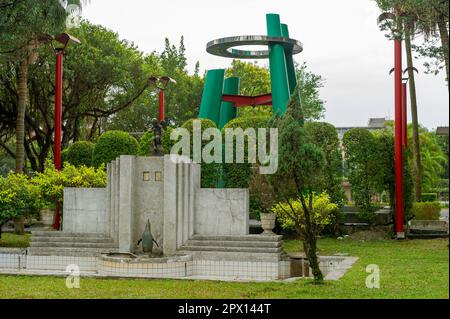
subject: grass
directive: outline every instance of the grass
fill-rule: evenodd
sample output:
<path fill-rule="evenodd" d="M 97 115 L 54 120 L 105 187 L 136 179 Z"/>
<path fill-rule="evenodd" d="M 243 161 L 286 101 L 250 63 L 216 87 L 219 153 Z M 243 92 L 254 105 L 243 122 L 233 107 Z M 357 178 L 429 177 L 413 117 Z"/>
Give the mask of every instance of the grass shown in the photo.
<path fill-rule="evenodd" d="M 21 248 L 25 248 L 29 246 L 29 242 L 31 235 L 32 234 L 18 235 L 10 233 L 2 233 L 2 235 L 0 241 L 0 247 L 6 247 Z"/>
<path fill-rule="evenodd" d="M 300 299 L 321 298 L 442 298 L 449 299 L 449 267 L 448 240 L 441 239 L 429 240 L 397 241 L 384 240 L 376 241 L 356 241 L 348 238 L 343 240 L 324 238 L 319 241 L 320 254 L 325 255 L 344 253 L 361 258 L 340 281 L 328 281 L 321 285 L 313 285 L 311 280 L 301 280 L 290 283 L 275 282 L 269 283 L 238 283 L 207 281 L 173 280 L 146 280 L 81 278 L 81 289 L 66 289 L 65 278 L 18 276 L 0 276 L 0 298 L 136 298 L 174 298 L 187 299 L 210 298 L 235 298 L 239 299 L 256 298 L 296 298 Z M 381 289 L 369 289 L 365 287 L 366 267 L 370 264 L 377 264 L 381 269 Z M 286 250 L 292 252 L 301 250 L 301 242 L 290 240 L 285 242 Z"/>

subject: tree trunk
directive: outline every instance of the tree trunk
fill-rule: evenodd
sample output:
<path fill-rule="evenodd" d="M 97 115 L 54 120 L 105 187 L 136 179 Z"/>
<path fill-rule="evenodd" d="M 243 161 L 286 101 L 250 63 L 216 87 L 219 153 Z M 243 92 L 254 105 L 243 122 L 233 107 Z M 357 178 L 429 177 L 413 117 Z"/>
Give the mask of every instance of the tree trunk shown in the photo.
<path fill-rule="evenodd" d="M 20 63 L 18 73 L 18 82 L 19 87 L 18 102 L 18 108 L 16 122 L 16 173 L 20 174 L 24 173 L 25 159 L 25 150 L 24 146 L 25 130 L 25 117 L 28 89 L 27 91 L 28 72 L 28 68 L 29 64 L 28 57 L 25 57 Z"/>
<path fill-rule="evenodd" d="M 405 36 L 405 42 L 407 62 L 409 82 L 410 100 L 412 119 L 412 129 L 413 133 L 412 140 L 412 146 L 414 161 L 413 169 L 414 173 L 414 192 L 415 202 L 421 202 L 422 186 L 422 167 L 420 150 L 419 129 L 417 102 L 415 82 L 414 71 L 413 67 L 414 67 L 412 54 L 411 39 L 411 34 L 410 29 L 406 29 Z"/>
<path fill-rule="evenodd" d="M 446 21 L 444 17 L 440 17 L 438 24 L 439 31 L 442 45 L 442 48 L 444 52 L 444 57 L 446 69 L 446 79 L 448 84 L 449 76 L 449 36 Z"/>
<path fill-rule="evenodd" d="M 22 217 L 18 218 L 16 218 L 13 220 L 14 224 L 14 233 L 18 235 L 23 235 L 25 233 L 24 222 L 25 219 Z"/>

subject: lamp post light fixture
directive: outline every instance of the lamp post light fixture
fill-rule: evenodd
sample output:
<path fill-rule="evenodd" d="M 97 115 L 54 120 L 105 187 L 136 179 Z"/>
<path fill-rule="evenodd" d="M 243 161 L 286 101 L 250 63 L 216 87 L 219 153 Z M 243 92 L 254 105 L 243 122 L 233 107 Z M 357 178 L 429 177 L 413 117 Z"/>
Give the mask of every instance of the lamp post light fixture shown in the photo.
<path fill-rule="evenodd" d="M 63 45 L 60 47 L 54 47 L 56 55 L 56 65 L 55 88 L 55 108 L 54 131 L 54 164 L 56 170 L 60 171 L 62 167 L 61 158 L 61 148 L 62 126 L 62 105 L 63 83 L 63 61 L 64 53 L 70 41 L 76 44 L 80 44 L 81 41 L 74 37 L 66 33 L 64 33 L 53 37 L 53 40 Z M 60 219 L 59 206 L 57 203 L 55 210 L 55 220 L 53 226 L 55 230 L 60 230 Z"/>
<path fill-rule="evenodd" d="M 149 86 L 153 86 L 157 88 L 158 89 L 159 99 L 159 122 L 161 122 L 165 120 L 165 91 L 169 84 L 172 83 L 176 84 L 176 81 L 168 76 L 164 76 L 160 77 L 153 76 L 148 79 L 148 82 Z"/>

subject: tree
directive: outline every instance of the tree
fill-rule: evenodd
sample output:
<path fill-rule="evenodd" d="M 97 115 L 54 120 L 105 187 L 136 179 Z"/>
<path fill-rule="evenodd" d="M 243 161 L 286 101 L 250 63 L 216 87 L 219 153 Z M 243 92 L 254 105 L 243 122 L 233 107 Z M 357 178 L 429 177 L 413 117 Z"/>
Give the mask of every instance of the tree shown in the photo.
<path fill-rule="evenodd" d="M 36 62 L 38 55 L 38 50 L 44 45 L 51 41 L 51 36 L 60 33 L 64 30 L 64 26 L 68 13 L 58 0 L 45 0 L 39 1 L 27 0 L 11 2 L 2 8 L 0 19 L 0 44 L 2 59 L 10 61 L 14 64 L 17 69 L 18 96 L 16 118 L 16 148 L 15 152 L 16 164 L 16 173 L 23 173 L 25 161 L 25 148 L 24 144 L 25 134 L 25 121 L 28 91 L 29 67 Z M 81 2 L 77 0 L 70 0 L 67 4 L 75 4 L 80 6 Z"/>
<path fill-rule="evenodd" d="M 384 12 L 379 18 L 379 23 L 383 30 L 389 29 L 391 33 L 388 37 L 401 40 L 404 36 L 406 50 L 408 78 L 413 129 L 413 143 L 415 187 L 415 197 L 416 201 L 420 200 L 422 191 L 420 182 L 422 178 L 423 170 L 420 153 L 418 112 L 416 91 L 413 59 L 412 56 L 412 39 L 417 31 L 416 24 L 418 20 L 417 7 L 417 1 L 413 0 L 402 1 L 398 0 L 376 0 L 378 5 Z"/>
<path fill-rule="evenodd" d="M 323 152 L 315 145 L 311 142 L 302 125 L 304 117 L 302 107 L 295 95 L 299 95 L 298 88 L 288 105 L 287 114 L 281 118 L 275 118 L 273 121 L 273 126 L 278 128 L 279 132 L 279 167 L 277 172 L 272 175 L 268 175 L 267 179 L 273 189 L 276 201 L 286 203 L 288 208 L 285 212 L 287 216 L 292 216 L 292 220 L 296 220 L 295 216 L 298 211 L 293 205 L 295 201 L 300 201 L 303 212 L 302 225 L 298 229 L 302 240 L 305 253 L 309 261 L 316 282 L 321 282 L 323 279 L 323 275 L 320 269 L 317 254 L 317 228 L 318 226 L 314 217 L 314 209 L 313 200 L 314 194 L 320 187 L 320 182 L 325 164 L 325 160 Z"/>
<path fill-rule="evenodd" d="M 360 210 L 364 217 L 371 219 L 376 208 L 372 203 L 373 196 L 383 190 L 384 165 L 379 159 L 379 150 L 374 135 L 366 129 L 358 128 L 353 128 L 345 133 L 343 139 L 343 145 L 349 172 L 348 178 L 352 188 L 352 196 L 356 205 Z"/>
<path fill-rule="evenodd" d="M 94 140 L 105 128 L 107 119 L 140 101 L 142 94 L 146 89 L 150 65 L 145 62 L 141 52 L 127 41 L 119 39 L 118 34 L 103 27 L 84 22 L 77 28 L 69 31 L 83 42 L 79 47 L 68 47 L 66 52 L 63 91 L 63 148 L 68 147 L 71 142 L 82 140 Z M 24 146 L 32 171 L 43 171 L 46 160 L 49 156 L 53 145 L 54 119 L 54 80 L 55 60 L 53 50 L 46 45 L 38 50 L 39 54 L 35 64 L 30 67 L 28 97 L 29 103 L 25 121 L 25 137 Z M 12 156 L 16 155 L 8 142 L 14 134 L 18 105 L 17 101 L 16 66 L 10 62 L 0 63 L 0 80 L 3 85 L 0 86 L 0 117 L 2 124 L 0 131 L 0 146 Z"/>

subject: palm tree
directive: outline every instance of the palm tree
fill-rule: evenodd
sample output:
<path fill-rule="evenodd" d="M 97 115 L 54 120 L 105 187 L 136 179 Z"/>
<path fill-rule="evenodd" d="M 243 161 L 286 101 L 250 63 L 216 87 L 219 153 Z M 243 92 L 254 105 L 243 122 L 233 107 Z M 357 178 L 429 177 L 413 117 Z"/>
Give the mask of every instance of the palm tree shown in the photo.
<path fill-rule="evenodd" d="M 412 39 L 416 33 L 416 29 L 417 15 L 408 10 L 407 2 L 398 3 L 395 1 L 390 3 L 390 7 L 386 6 L 386 2 L 377 1 L 381 9 L 387 10 L 379 16 L 378 23 L 384 29 L 389 28 L 395 36 L 404 37 L 405 43 L 408 76 L 409 80 L 409 88 L 413 133 L 413 141 L 412 146 L 414 158 L 413 172 L 414 178 L 414 195 L 415 201 L 421 201 L 422 191 L 422 175 L 423 169 L 421 159 L 419 133 L 419 129 L 418 112 L 415 79 L 414 71 L 416 70 L 414 66 L 412 54 Z"/>
<path fill-rule="evenodd" d="M 53 39 L 47 34 L 48 30 L 53 30 L 64 29 L 64 25 L 69 14 L 75 14 L 81 12 L 82 5 L 86 4 L 88 0 L 70 0 L 66 1 L 60 0 L 46 0 L 41 2 L 30 1 L 18 2 L 7 8 L 12 11 L 18 11 L 23 10 L 28 14 L 34 14 L 35 16 L 27 21 L 37 21 L 36 28 L 31 24 L 22 26 L 24 33 L 18 36 L 19 40 L 14 43 L 14 47 L 6 52 L 0 52 L 11 54 L 12 58 L 19 61 L 18 68 L 18 106 L 16 122 L 16 149 L 15 153 L 16 161 L 16 173 L 20 174 L 24 172 L 25 162 L 25 150 L 24 146 L 25 128 L 25 120 L 28 90 L 28 70 L 30 65 L 34 64 L 38 56 L 38 49 Z M 11 21 L 12 26 L 9 26 L 14 34 L 14 25 L 21 22 Z M 28 11 L 34 13 L 29 13 L 25 10 L 31 6 L 34 6 L 36 10 Z M 41 21 L 45 21 L 44 25 Z"/>

